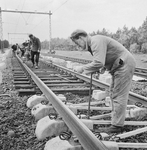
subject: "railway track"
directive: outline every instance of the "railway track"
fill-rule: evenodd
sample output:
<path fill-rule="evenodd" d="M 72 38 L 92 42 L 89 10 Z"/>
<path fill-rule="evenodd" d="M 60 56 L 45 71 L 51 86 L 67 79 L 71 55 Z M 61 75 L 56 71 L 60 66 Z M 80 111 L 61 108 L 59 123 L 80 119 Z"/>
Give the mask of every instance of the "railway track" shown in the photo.
<path fill-rule="evenodd" d="M 57 55 L 53 54 L 49 54 L 49 56 L 56 58 L 65 59 L 63 60 L 69 61 L 78 62 L 79 63 L 86 64 L 91 62 L 91 60 L 88 60 L 76 58 L 64 56 Z M 147 79 L 147 69 L 143 68 L 136 67 L 134 75 Z"/>
<path fill-rule="evenodd" d="M 110 105 L 106 107 L 106 101 L 102 99 L 98 101 L 91 97 L 93 91 L 100 90 L 104 92 L 109 88 L 109 84 L 107 84 L 98 80 L 94 79 L 92 81 L 91 93 L 89 93 L 91 79 L 89 77 L 73 72 L 73 71 L 55 64 L 45 61 L 41 61 L 39 69 L 30 68 L 30 63 L 28 62 L 24 63 L 18 56 L 12 58 L 13 71 L 14 81 L 14 85 L 20 95 L 29 95 L 31 96 L 35 94 L 42 95 L 50 102 L 45 105 L 50 106 L 49 109 L 55 112 L 50 114 L 54 119 L 53 123 L 61 125 L 68 128 L 64 129 L 62 127 L 60 133 L 56 134 L 57 137 L 58 135 L 61 139 L 72 140 L 74 144 L 74 147 L 82 147 L 86 150 L 98 150 L 113 149 L 134 148 L 138 148 L 147 149 L 147 142 L 142 142 L 137 143 L 133 142 L 129 142 L 125 143 L 125 139 L 137 136 L 141 134 L 145 134 L 146 129 L 147 121 L 138 120 L 134 121 L 134 119 L 130 118 L 129 114 L 131 111 L 131 107 L 136 108 L 142 112 L 146 113 L 147 98 L 137 94 L 130 92 L 129 96 L 129 100 L 134 102 L 134 104 L 137 103 L 141 104 L 142 107 L 138 107 L 134 105 L 128 106 L 128 117 L 125 122 L 125 126 L 134 127 L 129 131 L 123 130 L 125 131 L 119 134 L 105 135 L 93 132 L 100 126 L 106 126 L 110 124 L 110 114 L 112 109 Z M 66 97 L 68 96 L 66 103 L 62 102 L 59 97 L 58 97 L 61 93 Z M 83 103 L 76 102 L 77 98 L 73 101 L 73 95 L 78 97 Z M 36 135 L 40 138 L 40 132 L 36 129 Z M 42 127 L 41 120 L 44 118 L 40 118 L 38 122 Z M 54 136 L 51 133 L 50 136 Z M 91 107 L 88 109 L 89 105 Z M 91 116 L 88 118 L 87 116 Z"/>

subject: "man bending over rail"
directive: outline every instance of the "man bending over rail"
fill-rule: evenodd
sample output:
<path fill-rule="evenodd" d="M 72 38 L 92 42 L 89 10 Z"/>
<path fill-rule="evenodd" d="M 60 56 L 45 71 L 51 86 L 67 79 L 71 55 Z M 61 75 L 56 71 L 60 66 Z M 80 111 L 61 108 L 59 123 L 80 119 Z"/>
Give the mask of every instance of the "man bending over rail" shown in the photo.
<path fill-rule="evenodd" d="M 101 35 L 89 36 L 85 31 L 81 30 L 77 30 L 72 33 L 70 38 L 71 38 L 73 42 L 83 49 L 81 50 L 89 51 L 93 56 L 93 61 L 90 63 L 86 65 L 77 68 L 76 72 L 88 74 L 99 71 L 99 70 L 103 70 L 104 68 L 108 70 L 112 76 L 112 82 L 111 84 L 109 93 L 111 98 L 113 107 L 112 114 L 111 126 L 106 128 L 99 128 L 100 133 L 101 132 L 114 133 L 121 132 L 124 125 L 125 118 L 128 99 L 129 91 L 131 87 L 132 78 L 134 73 L 135 67 L 135 61 L 132 55 L 123 45 L 111 38 L 106 36 Z"/>

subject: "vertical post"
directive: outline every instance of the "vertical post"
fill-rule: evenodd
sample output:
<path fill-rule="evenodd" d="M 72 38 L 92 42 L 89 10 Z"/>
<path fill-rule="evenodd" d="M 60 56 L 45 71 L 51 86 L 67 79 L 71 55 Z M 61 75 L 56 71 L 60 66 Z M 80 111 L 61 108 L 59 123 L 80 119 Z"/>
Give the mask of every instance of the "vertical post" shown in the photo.
<path fill-rule="evenodd" d="M 1 53 L 4 53 L 4 46 L 3 43 L 4 45 L 3 37 L 3 33 L 2 20 L 2 15 L 1 6 L 0 9 L 0 33 L 1 47 Z"/>
<path fill-rule="evenodd" d="M 52 15 L 51 11 L 49 11 L 49 53 L 51 53 L 51 15 Z"/>

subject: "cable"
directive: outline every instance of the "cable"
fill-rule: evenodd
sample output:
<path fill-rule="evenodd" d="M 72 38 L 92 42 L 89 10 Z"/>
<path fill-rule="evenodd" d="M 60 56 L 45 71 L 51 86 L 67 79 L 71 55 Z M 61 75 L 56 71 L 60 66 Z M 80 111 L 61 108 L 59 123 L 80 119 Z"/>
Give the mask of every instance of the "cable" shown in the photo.
<path fill-rule="evenodd" d="M 66 0 L 63 4 L 60 5 L 57 9 L 53 11 L 53 13 L 57 11 L 59 8 L 69 1 L 70 0 Z"/>
<path fill-rule="evenodd" d="M 42 20 L 41 21 L 41 22 L 38 23 L 35 27 L 36 28 L 42 21 L 43 23 L 43 20 L 47 19 L 46 18 Z M 45 7 L 43 7 L 39 10 L 45 9 L 43 8 L 49 7 L 45 5 Z M 27 20 L 28 21 L 30 16 L 32 15 L 30 13 L 30 15 L 26 21 L 27 24 Z M 52 0 L 52 1 L 47 4 L 51 4 L 54 0 Z M 33 29 L 34 29 L 34 28 L 33 27 Z"/>
<path fill-rule="evenodd" d="M 51 2 L 52 4 L 54 0 L 50 0 L 52 1 L 48 2 L 48 4 L 44 4 L 46 5 L 38 10 L 41 10 L 47 8 L 50 4 L 51 6 Z"/>
<path fill-rule="evenodd" d="M 32 28 L 34 29 L 29 29 L 33 31 L 38 25 L 47 19 L 49 18 L 47 17 L 46 17 L 40 21 L 35 27 Z"/>
<path fill-rule="evenodd" d="M 25 22 L 26 25 L 27 23 L 27 22 L 22 13 L 21 14 L 21 15 Z"/>
<path fill-rule="evenodd" d="M 16 26 L 15 31 L 16 32 L 17 27 L 19 23 L 20 17 L 20 15 Z M 24 0 L 21 10 L 23 9 L 24 5 L 26 0 Z"/>

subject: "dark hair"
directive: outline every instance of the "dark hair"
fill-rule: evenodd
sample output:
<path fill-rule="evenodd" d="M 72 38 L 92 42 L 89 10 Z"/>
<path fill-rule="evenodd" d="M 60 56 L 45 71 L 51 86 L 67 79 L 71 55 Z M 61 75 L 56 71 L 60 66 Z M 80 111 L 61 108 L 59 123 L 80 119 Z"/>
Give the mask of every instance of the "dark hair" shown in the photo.
<path fill-rule="evenodd" d="M 32 36 L 33 38 L 33 34 L 29 34 L 30 39 Z"/>
<path fill-rule="evenodd" d="M 83 36 L 86 37 L 88 35 L 84 33 L 80 33 L 78 34 L 74 37 L 72 38 L 77 39 L 79 39 L 79 36 Z"/>
<path fill-rule="evenodd" d="M 70 38 L 73 40 L 74 39 L 79 39 L 79 36 L 83 36 L 86 37 L 87 35 L 87 33 L 83 30 L 78 30 L 80 29 L 77 30 L 72 33 Z"/>

